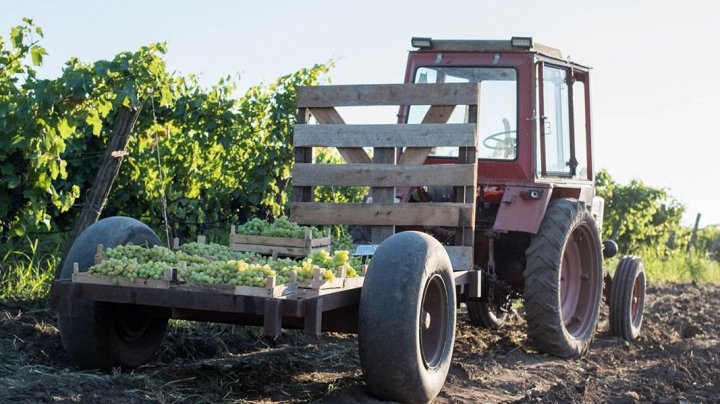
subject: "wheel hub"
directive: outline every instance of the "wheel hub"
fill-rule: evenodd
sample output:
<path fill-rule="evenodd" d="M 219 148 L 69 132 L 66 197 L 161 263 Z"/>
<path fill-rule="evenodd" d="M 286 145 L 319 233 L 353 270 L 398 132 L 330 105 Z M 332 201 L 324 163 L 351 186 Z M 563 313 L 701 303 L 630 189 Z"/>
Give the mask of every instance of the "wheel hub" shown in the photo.
<path fill-rule="evenodd" d="M 592 272 L 598 264 L 593 244 L 593 238 L 587 233 L 591 231 L 585 224 L 574 229 L 568 240 L 564 250 L 561 264 L 560 287 L 561 313 L 563 324 L 571 336 L 578 337 L 584 334 L 590 325 L 594 308 L 592 303 L 595 299 L 596 287 L 597 278 L 592 276 Z"/>
<path fill-rule="evenodd" d="M 427 281 L 423 295 L 419 321 L 420 350 L 425 367 L 429 369 L 438 367 L 441 362 L 448 343 L 448 338 L 447 331 L 449 318 L 448 313 L 448 297 L 444 280 L 438 273 L 430 277 Z"/>
<path fill-rule="evenodd" d="M 431 315 L 429 312 L 425 311 L 423 313 L 423 325 L 426 330 L 430 328 L 431 320 Z"/>

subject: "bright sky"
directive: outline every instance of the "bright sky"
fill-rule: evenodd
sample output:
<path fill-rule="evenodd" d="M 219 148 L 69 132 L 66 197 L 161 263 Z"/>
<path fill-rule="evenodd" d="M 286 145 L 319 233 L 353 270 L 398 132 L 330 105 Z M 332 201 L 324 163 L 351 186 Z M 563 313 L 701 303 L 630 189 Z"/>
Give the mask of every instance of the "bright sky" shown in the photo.
<path fill-rule="evenodd" d="M 363 0 L 245 1 L 48 1 L 6 1 L 0 12 L 0 35 L 5 35 L 26 16 L 44 28 L 47 56 L 41 75 L 47 77 L 59 76 L 64 62 L 73 55 L 87 61 L 110 58 L 119 51 L 132 50 L 150 42 L 167 41 L 169 46 L 168 65 L 179 73 L 199 73 L 208 85 L 224 75 L 241 73 L 241 86 L 245 88 L 310 65 L 334 59 L 337 63 L 330 76 L 334 84 L 402 82 L 411 36 L 428 36 L 447 39 L 508 39 L 512 36 L 531 36 L 538 42 L 558 48 L 576 62 L 593 67 L 592 83 L 596 162 L 623 183 L 637 177 L 650 185 L 670 188 L 673 195 L 687 206 L 686 224 L 694 221 L 695 213 L 702 212 L 701 226 L 720 222 L 720 44 L 720 29 L 716 2 L 705 0 L 669 0 L 651 1 L 607 0 L 595 2 L 518 0 L 430 1 Z"/>

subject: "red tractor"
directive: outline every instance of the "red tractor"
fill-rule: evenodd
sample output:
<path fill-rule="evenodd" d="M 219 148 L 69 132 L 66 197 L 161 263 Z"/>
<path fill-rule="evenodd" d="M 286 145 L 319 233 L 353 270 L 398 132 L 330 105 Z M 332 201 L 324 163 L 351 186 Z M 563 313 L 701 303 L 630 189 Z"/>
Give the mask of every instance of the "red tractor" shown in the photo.
<path fill-rule="evenodd" d="M 497 41 L 413 39 L 404 84 L 306 87 L 299 89 L 297 122 L 293 140 L 295 159 L 291 216 L 297 223 L 323 225 L 347 224 L 366 237 L 372 260 L 363 278 L 335 280 L 333 287 L 308 290 L 287 287 L 278 295 L 273 278 L 267 290 L 226 288 L 178 281 L 173 268 L 162 282 L 104 280 L 84 274 L 105 248 L 127 243 L 161 244 L 151 229 L 132 218 L 107 218 L 86 229 L 73 244 L 51 296 L 65 347 L 74 363 L 87 368 L 135 367 L 149 361 L 161 343 L 169 318 L 261 325 L 269 336 L 278 336 L 282 328 L 300 328 L 313 335 L 326 331 L 357 332 L 361 364 L 368 389 L 380 398 L 406 402 L 431 401 L 443 386 L 452 359 L 457 307 L 465 302 L 472 325 L 499 328 L 512 312 L 513 301 L 522 299 L 530 340 L 539 351 L 563 357 L 577 357 L 588 351 L 596 331 L 604 285 L 610 309 L 610 329 L 614 335 L 633 341 L 640 331 L 646 280 L 641 261 L 635 257 L 622 257 L 613 279 L 604 279 L 603 258 L 616 254 L 617 245 L 600 240 L 604 201 L 594 195 L 589 68 L 563 59 L 561 52 L 524 38 Z M 399 105 L 398 124 L 380 125 L 346 124 L 336 108 L 369 105 Z M 358 186 L 369 188 L 368 203 L 320 203 L 314 197 L 316 187 Z M 313 147 L 336 147 L 347 164 L 315 164 Z"/>
<path fill-rule="evenodd" d="M 332 86 L 302 89 L 299 96 L 300 124 L 311 114 L 320 125 L 299 125 L 296 131 L 295 201 L 291 213 L 299 223 L 367 225 L 354 231 L 355 241 L 368 242 L 376 248 L 363 289 L 359 311 L 360 354 L 367 384 L 380 397 L 412 401 L 430 398 L 397 392 L 403 385 L 414 391 L 439 391 L 447 371 L 453 338 L 455 311 L 438 309 L 465 302 L 471 324 L 498 329 L 512 312 L 513 301 L 523 299 L 529 339 L 539 351 L 563 357 L 577 357 L 587 352 L 596 332 L 604 285 L 610 309 L 611 333 L 632 341 L 640 331 L 645 289 L 644 269 L 638 257 L 623 257 L 613 279 L 604 280 L 603 259 L 617 254 L 617 244 L 600 240 L 604 201 L 594 193 L 589 67 L 567 61 L 558 50 L 532 42 L 531 38 L 515 37 L 510 40 L 440 40 L 413 37 L 403 86 Z M 345 125 L 334 107 L 400 104 L 397 125 Z M 312 203 L 309 186 L 371 186 L 372 202 L 365 207 Z M 312 166 L 308 146 L 338 147 L 348 166 L 319 168 Z M 444 275 L 436 254 L 427 253 L 442 243 L 451 263 L 451 276 Z M 401 325 L 416 319 L 420 334 L 409 336 Z M 475 138 L 466 144 L 460 140 L 468 124 L 473 126 Z M 376 348 L 389 342 L 398 349 Z M 372 159 L 364 151 L 370 146 L 374 147 Z M 417 361 L 413 341 L 419 341 Z"/>

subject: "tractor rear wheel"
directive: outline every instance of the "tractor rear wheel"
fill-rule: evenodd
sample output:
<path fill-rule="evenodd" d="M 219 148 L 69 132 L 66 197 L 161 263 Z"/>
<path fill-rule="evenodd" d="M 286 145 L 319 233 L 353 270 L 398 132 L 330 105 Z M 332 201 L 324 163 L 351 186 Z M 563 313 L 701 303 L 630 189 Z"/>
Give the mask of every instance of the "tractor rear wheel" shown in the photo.
<path fill-rule="evenodd" d="M 610 310 L 609 321 L 611 334 L 629 341 L 635 340 L 638 336 L 642 325 L 646 283 L 644 269 L 641 258 L 632 256 L 624 256 L 620 260 L 613 278 L 610 300 Z"/>
<path fill-rule="evenodd" d="M 435 398 L 444 384 L 450 366 L 454 341 L 456 313 L 456 302 L 454 280 L 449 258 L 443 246 L 431 236 L 417 232 L 401 232 L 390 237 L 381 244 L 372 258 L 362 289 L 359 308 L 358 336 L 360 360 L 368 390 L 380 399 L 404 402 L 427 402 Z"/>
<path fill-rule="evenodd" d="M 168 319 L 150 316 L 138 306 L 81 300 L 76 302 L 75 312 L 73 316 L 59 315 L 58 322 L 62 343 L 72 362 L 81 368 L 106 370 L 118 366 L 129 368 L 137 367 L 149 361 L 158 349 L 166 331 Z M 97 244 L 103 244 L 106 248 L 129 243 L 148 246 L 161 245 L 159 238 L 150 228 L 138 220 L 127 217 L 111 217 L 96 222 L 80 234 L 71 247 L 62 268 L 60 279 L 71 279 L 74 261 L 79 264 L 79 270 L 83 272 L 93 265 Z"/>
<path fill-rule="evenodd" d="M 539 351 L 563 357 L 576 357 L 586 353 L 593 339 L 599 314 L 599 308 L 602 295 L 602 261 L 600 237 L 591 214 L 579 202 L 569 199 L 559 199 L 551 202 L 537 234 L 532 240 L 526 252 L 527 264 L 523 273 L 525 280 L 524 297 L 529 339 Z"/>

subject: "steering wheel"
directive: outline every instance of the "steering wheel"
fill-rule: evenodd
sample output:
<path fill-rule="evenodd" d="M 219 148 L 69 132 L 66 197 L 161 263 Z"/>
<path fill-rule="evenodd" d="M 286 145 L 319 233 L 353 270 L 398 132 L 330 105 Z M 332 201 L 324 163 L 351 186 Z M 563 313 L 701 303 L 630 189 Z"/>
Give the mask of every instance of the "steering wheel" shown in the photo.
<path fill-rule="evenodd" d="M 514 130 L 506 130 L 508 131 L 503 131 L 487 136 L 483 141 L 483 146 L 488 149 L 497 150 L 506 150 L 509 146 L 514 148 L 516 144 L 516 137 L 508 138 L 502 138 L 500 137 L 513 133 L 517 132 Z M 488 142 L 496 142 L 493 144 L 488 144 Z"/>

